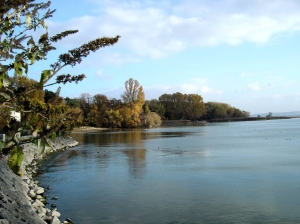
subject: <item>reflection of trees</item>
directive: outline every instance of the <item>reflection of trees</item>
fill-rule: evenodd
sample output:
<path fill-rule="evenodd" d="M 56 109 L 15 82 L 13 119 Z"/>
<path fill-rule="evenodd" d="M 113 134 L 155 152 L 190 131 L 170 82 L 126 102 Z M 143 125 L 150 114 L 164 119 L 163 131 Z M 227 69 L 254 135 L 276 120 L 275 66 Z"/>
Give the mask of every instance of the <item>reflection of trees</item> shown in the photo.
<path fill-rule="evenodd" d="M 155 132 L 148 132 L 144 130 L 134 129 L 133 130 L 129 130 L 123 131 L 125 130 L 115 131 L 104 131 L 97 133 L 72 133 L 71 137 L 73 137 L 79 142 L 83 144 L 94 144 L 98 146 L 112 145 L 121 144 L 135 144 L 142 141 L 142 140 L 159 138 L 166 137 L 183 137 L 187 135 L 189 133 L 181 132 L 182 131 L 174 132 L 161 131 Z"/>
<path fill-rule="evenodd" d="M 75 138 L 75 139 L 83 144 L 94 144 L 98 146 L 112 145 L 121 144 L 129 144 L 136 143 L 144 139 L 146 135 L 143 131 L 139 130 L 132 130 L 128 131 L 117 131 L 111 132 L 105 131 L 98 133 L 73 133 L 71 136 Z"/>
<path fill-rule="evenodd" d="M 61 154 L 60 155 L 54 162 L 53 165 L 56 166 L 61 166 L 66 165 L 66 162 L 70 159 L 74 157 L 79 157 L 77 156 L 83 157 L 87 157 L 87 152 L 84 150 L 78 150 L 78 149 L 76 150 L 70 149 L 65 152 Z"/>
<path fill-rule="evenodd" d="M 90 144 L 96 147 L 100 147 L 96 157 L 100 159 L 99 162 L 102 163 L 107 163 L 111 155 L 112 150 L 116 149 L 115 147 L 121 148 L 123 153 L 127 156 L 128 160 L 129 170 L 129 174 L 134 178 L 142 178 L 146 171 L 146 155 L 147 151 L 144 147 L 144 140 L 151 139 L 161 138 L 184 137 L 187 133 L 179 131 L 161 131 L 163 130 L 153 131 L 142 130 L 136 129 L 130 130 L 125 130 L 103 131 L 97 133 L 72 133 L 71 137 L 73 137 L 84 145 L 88 145 Z M 105 151 L 102 150 L 105 148 Z"/>
<path fill-rule="evenodd" d="M 146 149 L 142 148 L 143 149 L 127 149 L 122 152 L 124 152 L 127 157 L 128 155 L 129 170 L 130 174 L 135 178 L 142 178 L 142 177 L 145 173 L 146 163 L 145 158 L 146 160 Z"/>

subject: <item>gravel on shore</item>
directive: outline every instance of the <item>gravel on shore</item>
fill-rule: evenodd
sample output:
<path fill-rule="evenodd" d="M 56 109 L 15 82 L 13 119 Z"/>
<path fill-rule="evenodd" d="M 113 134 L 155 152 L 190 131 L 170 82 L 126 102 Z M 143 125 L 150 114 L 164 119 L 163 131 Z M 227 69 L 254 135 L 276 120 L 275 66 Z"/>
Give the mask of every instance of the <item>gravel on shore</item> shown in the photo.
<path fill-rule="evenodd" d="M 7 165 L 8 156 L 0 155 L 0 224 L 16 224 L 20 223 L 37 224 L 43 224 L 47 223 L 50 224 L 73 223 L 71 219 L 68 219 L 62 222 L 60 220 L 60 213 L 54 208 L 50 209 L 45 207 L 46 201 L 44 194 L 45 189 L 39 186 L 38 182 L 33 179 L 37 171 L 37 162 L 42 159 L 48 154 L 65 150 L 78 144 L 79 143 L 70 137 L 59 137 L 52 141 L 48 141 L 51 147 L 51 149 L 41 155 L 38 154 L 37 147 L 31 143 L 27 143 L 23 145 L 23 149 L 25 157 L 22 163 L 21 171 L 24 175 L 21 177 L 15 174 Z"/>

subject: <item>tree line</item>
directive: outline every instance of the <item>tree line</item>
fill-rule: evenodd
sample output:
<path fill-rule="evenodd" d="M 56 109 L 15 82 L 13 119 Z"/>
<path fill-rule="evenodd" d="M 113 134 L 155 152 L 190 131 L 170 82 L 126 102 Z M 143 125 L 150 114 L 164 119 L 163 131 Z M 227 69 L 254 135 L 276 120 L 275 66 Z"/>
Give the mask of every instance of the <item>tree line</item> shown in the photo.
<path fill-rule="evenodd" d="M 83 93 L 77 98 L 64 98 L 66 104 L 73 108 L 79 108 L 82 112 L 82 124 L 85 125 L 97 127 L 133 127 L 152 126 L 159 125 L 164 120 L 190 120 L 194 121 L 199 120 L 208 120 L 218 118 L 249 117 L 250 113 L 231 106 L 229 104 L 216 102 L 210 102 L 204 103 L 201 95 L 195 94 L 183 94 L 179 92 L 171 94 L 163 94 L 157 99 L 145 100 L 145 97 L 142 86 L 140 86 L 138 81 L 131 78 L 125 82 L 125 90 L 120 99 L 112 98 L 110 99 L 106 96 L 102 94 L 97 94 L 93 96 L 88 93 Z"/>

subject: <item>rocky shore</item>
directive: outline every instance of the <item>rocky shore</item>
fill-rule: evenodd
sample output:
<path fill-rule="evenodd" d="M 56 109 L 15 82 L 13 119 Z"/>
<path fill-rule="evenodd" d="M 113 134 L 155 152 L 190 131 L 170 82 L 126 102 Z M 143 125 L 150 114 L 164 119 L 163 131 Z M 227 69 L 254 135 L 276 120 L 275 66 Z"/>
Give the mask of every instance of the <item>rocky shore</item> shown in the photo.
<path fill-rule="evenodd" d="M 22 163 L 21 169 L 22 177 L 15 174 L 10 170 L 7 164 L 7 156 L 0 155 L 0 224 L 16 224 L 20 223 L 37 224 L 43 224 L 48 223 L 52 224 L 73 223 L 71 219 L 68 219 L 62 222 L 60 220 L 60 213 L 56 210 L 55 206 L 51 209 L 45 207 L 46 201 L 46 195 L 44 195 L 45 189 L 39 185 L 37 181 L 34 180 L 34 176 L 37 171 L 37 162 L 42 159 L 50 153 L 53 153 L 68 149 L 70 147 L 76 146 L 79 143 L 70 137 L 64 138 L 57 138 L 53 141 L 48 140 L 51 147 L 51 149 L 41 155 L 38 155 L 38 151 L 36 146 L 30 143 L 24 145 L 23 149 L 25 157 Z"/>

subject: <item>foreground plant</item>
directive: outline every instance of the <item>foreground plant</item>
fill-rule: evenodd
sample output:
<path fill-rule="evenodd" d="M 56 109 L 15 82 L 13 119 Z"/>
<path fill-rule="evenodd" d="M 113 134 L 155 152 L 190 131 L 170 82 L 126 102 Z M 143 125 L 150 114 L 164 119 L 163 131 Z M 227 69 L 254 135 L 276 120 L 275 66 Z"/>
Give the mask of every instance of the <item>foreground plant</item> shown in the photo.
<path fill-rule="evenodd" d="M 28 74 L 29 70 L 29 66 L 40 60 L 46 60 L 46 57 L 49 52 L 55 50 L 54 43 L 70 35 L 77 33 L 79 30 L 68 30 L 53 36 L 49 37 L 45 20 L 53 16 L 54 10 L 50 10 L 50 1 L 43 3 L 37 3 L 33 0 L 19 0 L 17 1 L 5 0 L 0 3 L 0 128 L 6 126 L 9 130 L 8 140 L 0 143 L 0 149 L 11 154 L 8 163 L 10 167 L 15 173 L 20 174 L 20 166 L 24 157 L 22 146 L 24 143 L 29 141 L 35 143 L 40 153 L 44 152 L 49 146 L 46 139 L 59 133 L 65 133 L 64 129 L 73 127 L 69 120 L 74 119 L 74 112 L 64 102 L 56 103 L 45 101 L 45 93 L 43 87 L 60 83 L 64 84 L 73 82 L 77 83 L 83 80 L 86 76 L 83 74 L 76 75 L 64 74 L 59 74 L 62 68 L 69 65 L 74 66 L 80 63 L 83 58 L 103 47 L 113 45 L 119 40 L 120 35 L 112 38 L 104 37 L 93 40 L 86 44 L 60 55 L 57 61 L 51 64 L 49 69 L 41 70 L 41 75 L 39 80 L 29 80 L 23 76 Z M 10 118 L 10 111 L 17 111 L 21 113 L 21 118 L 22 122 L 19 124 Z M 32 33 L 38 29 L 43 29 L 43 34 L 38 38 L 34 38 Z M 31 139 L 26 139 L 22 138 L 22 134 L 31 135 Z M 49 84 L 48 82 L 55 77 L 55 81 Z"/>

